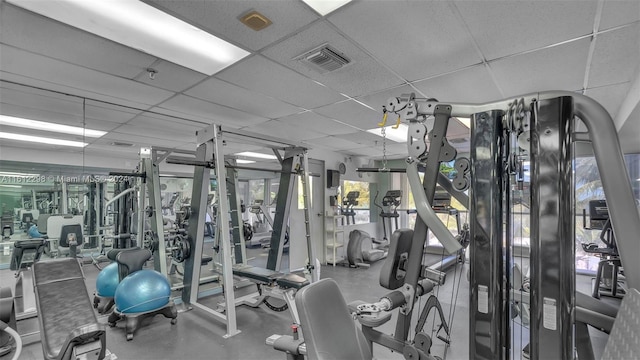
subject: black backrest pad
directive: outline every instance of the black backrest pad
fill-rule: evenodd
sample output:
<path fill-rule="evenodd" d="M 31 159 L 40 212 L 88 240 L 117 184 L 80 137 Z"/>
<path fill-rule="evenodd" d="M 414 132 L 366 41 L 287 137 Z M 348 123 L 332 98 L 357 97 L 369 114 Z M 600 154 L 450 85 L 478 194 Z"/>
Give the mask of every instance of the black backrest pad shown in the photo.
<path fill-rule="evenodd" d="M 138 271 L 142 269 L 146 261 L 149 260 L 152 255 L 151 251 L 147 249 L 130 249 L 132 250 L 123 251 L 116 255 L 116 260 L 119 265 L 119 272 L 120 280 L 124 279 L 125 277 L 134 272 Z"/>
<path fill-rule="evenodd" d="M 59 242 L 59 246 L 64 247 L 69 247 L 68 240 L 68 234 L 75 233 L 77 241 L 77 245 L 80 246 L 83 242 L 82 226 L 79 224 L 74 224 L 72 225 L 63 225 L 61 231 Z"/>
<path fill-rule="evenodd" d="M 46 359 L 56 358 L 60 352 L 65 350 L 68 336 L 79 328 L 90 325 L 99 326 L 84 281 L 83 273 L 77 260 L 73 258 L 61 258 L 48 261 L 41 261 L 34 264 L 34 278 L 37 308 L 44 354 Z"/>
<path fill-rule="evenodd" d="M 413 229 L 399 229 L 393 233 L 390 240 L 388 256 L 386 258 L 380 273 L 380 285 L 388 289 L 393 290 L 401 287 L 404 283 L 404 276 L 400 276 L 398 268 L 401 262 L 401 256 L 404 254 L 409 254 L 413 235 Z M 422 254 L 417 255 L 421 256 Z"/>

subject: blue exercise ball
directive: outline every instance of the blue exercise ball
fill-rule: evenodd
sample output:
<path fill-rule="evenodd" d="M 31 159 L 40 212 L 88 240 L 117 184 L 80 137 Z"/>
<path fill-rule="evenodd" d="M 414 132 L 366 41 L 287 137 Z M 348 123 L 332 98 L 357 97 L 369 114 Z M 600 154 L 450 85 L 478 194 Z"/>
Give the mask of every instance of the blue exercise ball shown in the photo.
<path fill-rule="evenodd" d="M 28 234 L 29 238 L 35 238 L 33 239 L 42 238 L 43 236 L 39 231 L 37 225 L 32 225 L 28 230 Z"/>
<path fill-rule="evenodd" d="M 115 304 L 118 311 L 122 313 L 139 313 L 150 312 L 159 309 L 168 304 L 171 291 L 170 285 L 166 277 L 160 273 L 153 270 L 144 269 L 131 274 L 121 281 L 116 290 L 115 295 Z"/>
<path fill-rule="evenodd" d="M 117 287 L 119 283 L 118 264 L 113 262 L 101 270 L 97 277 L 96 282 L 96 290 L 98 295 L 104 297 L 114 297 Z"/>

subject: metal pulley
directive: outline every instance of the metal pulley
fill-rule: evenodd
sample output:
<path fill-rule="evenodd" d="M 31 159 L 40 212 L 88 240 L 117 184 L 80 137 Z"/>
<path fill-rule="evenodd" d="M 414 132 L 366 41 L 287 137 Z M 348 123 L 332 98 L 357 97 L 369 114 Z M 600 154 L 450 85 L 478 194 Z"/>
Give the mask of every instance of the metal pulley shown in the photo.
<path fill-rule="evenodd" d="M 411 143 L 409 147 L 409 155 L 415 158 L 419 159 L 426 155 L 428 148 L 426 141 L 427 129 L 426 125 L 422 123 L 418 122 L 411 122 L 409 126 L 409 134 L 411 138 Z"/>
<path fill-rule="evenodd" d="M 454 164 L 454 168 L 457 172 L 456 175 L 452 181 L 452 184 L 455 189 L 459 191 L 465 191 L 469 188 L 471 183 L 470 178 L 470 161 L 466 158 L 458 158 Z"/>

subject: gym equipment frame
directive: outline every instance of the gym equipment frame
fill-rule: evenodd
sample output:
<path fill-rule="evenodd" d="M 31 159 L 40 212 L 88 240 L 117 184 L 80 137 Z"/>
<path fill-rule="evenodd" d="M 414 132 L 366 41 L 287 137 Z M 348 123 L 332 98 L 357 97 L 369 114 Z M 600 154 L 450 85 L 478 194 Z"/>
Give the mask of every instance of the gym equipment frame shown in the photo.
<path fill-rule="evenodd" d="M 471 258 L 470 277 L 470 332 L 469 357 L 476 359 L 511 359 L 509 304 L 510 284 L 510 244 L 503 248 L 503 230 L 511 242 L 510 221 L 512 182 L 522 171 L 523 159 L 531 158 L 531 233 L 531 313 L 529 355 L 531 359 L 572 359 L 576 345 L 580 354 L 581 341 L 574 334 L 573 327 L 582 310 L 576 306 L 574 256 L 574 227 L 572 163 L 573 143 L 577 141 L 591 142 L 607 200 L 611 205 L 610 216 L 630 288 L 640 288 L 640 263 L 633 258 L 640 253 L 640 242 L 634 241 L 640 231 L 640 221 L 624 160 L 613 121 L 604 108 L 592 99 L 572 92 L 552 91 L 526 95 L 513 99 L 484 104 L 455 104 L 415 98 L 413 94 L 390 99 L 384 107 L 385 113 L 397 113 L 400 119 L 409 122 L 408 148 L 409 154 L 407 174 L 420 216 L 417 220 L 410 254 L 421 254 L 427 229 L 431 229 L 447 250 L 455 250 L 458 246 L 430 210 L 441 161 L 451 161 L 456 157 L 455 150 L 446 140 L 447 124 L 451 117 L 471 117 L 471 159 L 458 159 L 455 164 L 458 174 L 451 184 L 458 190 L 470 189 Z M 402 306 L 393 338 L 386 336 L 373 340 L 398 351 L 399 346 L 418 346 L 406 342 L 416 292 L 419 282 L 421 256 L 410 256 L 403 291 L 406 301 Z M 574 130 L 575 116 L 587 126 L 588 133 L 579 133 Z M 419 161 L 426 164 L 424 183 L 419 183 L 417 168 Z M 435 117 L 433 128 L 428 131 L 426 123 Z"/>
<path fill-rule="evenodd" d="M 295 155 L 301 155 L 301 177 L 304 195 L 306 236 L 309 258 L 315 260 L 314 245 L 311 238 L 312 230 L 308 210 L 310 206 L 310 187 L 307 152 L 305 147 L 297 143 L 239 130 L 223 130 L 221 126 L 214 124 L 196 133 L 198 146 L 195 161 L 190 161 L 194 168 L 193 192 L 191 206 L 191 219 L 189 223 L 187 240 L 193 254 L 185 259 L 184 286 L 181 299 L 186 306 L 200 309 L 226 324 L 225 339 L 240 333 L 236 321 L 236 304 L 233 283 L 233 270 L 229 221 L 218 220 L 218 242 L 222 251 L 222 278 L 224 301 L 224 313 L 219 312 L 198 302 L 198 291 L 201 267 L 201 256 L 203 248 L 204 230 L 203 221 L 206 210 L 210 176 L 210 170 L 213 169 L 218 180 L 218 219 L 225 219 L 233 209 L 228 196 L 227 181 L 220 181 L 226 177 L 225 168 L 246 168 L 226 165 L 222 143 L 226 141 L 250 142 L 271 148 L 282 164 L 283 168 L 280 187 L 287 186 L 290 195 L 296 182 L 292 181 L 298 173 L 293 171 Z M 284 228 L 289 215 L 291 196 L 279 196 L 284 192 L 279 191 L 276 213 L 274 221 L 276 225 L 273 230 L 267 266 L 268 270 L 279 271 L 285 233 Z M 237 263 L 239 252 L 245 252 L 244 242 L 238 244 L 234 241 Z M 309 267 L 314 283 L 318 279 L 311 259 Z M 284 157 L 280 154 L 279 150 L 284 150 Z M 242 220 L 237 223 L 242 227 Z M 240 205 L 236 198 L 236 205 Z M 245 259 L 240 263 L 246 263 Z"/>

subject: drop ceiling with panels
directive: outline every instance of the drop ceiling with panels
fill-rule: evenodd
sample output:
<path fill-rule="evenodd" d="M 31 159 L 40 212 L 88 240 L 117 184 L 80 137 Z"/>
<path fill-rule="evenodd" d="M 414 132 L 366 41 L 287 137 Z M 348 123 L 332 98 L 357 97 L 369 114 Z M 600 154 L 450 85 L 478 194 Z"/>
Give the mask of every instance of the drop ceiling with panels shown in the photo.
<path fill-rule="evenodd" d="M 640 153 L 640 116 L 637 89 L 630 86 L 640 78 L 640 2 L 636 0 L 506 1 L 354 1 L 323 17 L 300 0 L 182 1 L 148 0 L 144 2 L 249 51 L 250 55 L 212 77 L 77 29 L 2 1 L 0 5 L 0 110 L 1 114 L 72 125 L 84 124 L 89 128 L 109 132 L 99 139 L 83 139 L 90 144 L 83 150 L 94 157 L 109 156 L 136 160 L 139 147 L 152 145 L 185 149 L 195 149 L 195 131 L 213 123 L 303 142 L 311 148 L 379 159 L 382 155 L 382 139 L 368 132 L 381 119 L 380 106 L 390 97 L 409 92 L 450 102 L 485 102 L 543 90 L 565 90 L 583 93 L 601 102 L 614 118 L 625 103 L 625 117 L 617 120 L 625 150 Z M 304 65 L 296 57 L 326 43 L 351 59 L 350 65 L 325 74 Z M 248 28 L 237 19 L 252 9 L 271 19 L 273 24 L 259 32 Z M 468 130 L 457 122 L 448 132 L 459 151 L 469 151 Z M 405 145 L 389 141 L 387 148 L 390 157 L 403 157 Z M 229 146 L 227 151 L 256 150 L 257 146 Z M 2 148 L 28 146 L 3 139 Z M 157 71 L 153 80 L 148 76 L 147 67 Z M 132 146 L 113 146 L 121 142 Z"/>

